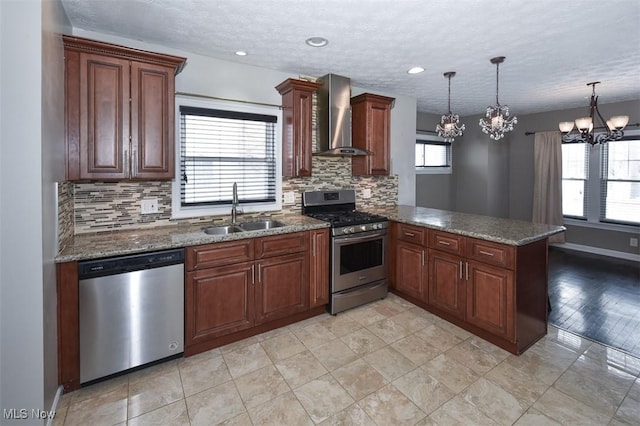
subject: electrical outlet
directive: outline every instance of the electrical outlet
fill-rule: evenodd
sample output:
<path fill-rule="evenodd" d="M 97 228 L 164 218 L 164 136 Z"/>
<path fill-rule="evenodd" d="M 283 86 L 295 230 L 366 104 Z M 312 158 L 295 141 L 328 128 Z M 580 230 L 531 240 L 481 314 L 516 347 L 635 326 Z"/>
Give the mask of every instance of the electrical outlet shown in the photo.
<path fill-rule="evenodd" d="M 638 238 L 632 238 L 634 237 L 630 238 L 629 243 L 631 247 L 638 247 Z"/>
<path fill-rule="evenodd" d="M 283 194 L 284 197 L 283 204 L 290 205 L 295 204 L 295 195 L 293 191 L 288 191 Z"/>
<path fill-rule="evenodd" d="M 157 213 L 158 211 L 158 199 L 156 198 L 147 198 L 141 200 L 141 214 L 148 214 Z"/>
<path fill-rule="evenodd" d="M 371 190 L 370 188 L 364 188 L 362 192 L 362 197 L 366 199 L 372 198 L 371 197 L 372 195 Z"/>

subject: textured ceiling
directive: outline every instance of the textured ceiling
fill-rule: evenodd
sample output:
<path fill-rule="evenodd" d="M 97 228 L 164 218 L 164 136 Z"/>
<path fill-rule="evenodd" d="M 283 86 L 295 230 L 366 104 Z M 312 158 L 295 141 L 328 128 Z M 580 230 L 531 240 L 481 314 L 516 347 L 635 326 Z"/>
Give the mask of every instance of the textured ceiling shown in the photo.
<path fill-rule="evenodd" d="M 640 0 L 484 0 L 132 0 L 61 0 L 73 27 L 153 43 L 213 57 L 297 74 L 317 76 L 334 73 L 350 77 L 354 86 L 417 97 L 419 112 L 445 113 L 447 104 L 447 82 L 442 73 L 448 71 L 458 72 L 452 80 L 452 110 L 462 116 L 483 113 L 487 106 L 495 104 L 495 67 L 488 60 L 495 56 L 507 56 L 500 68 L 500 102 L 509 106 L 514 115 L 583 106 L 587 109 L 589 89 L 585 84 L 596 79 L 602 82 L 597 88 L 601 104 L 640 98 Z M 310 48 L 303 41 L 314 35 L 329 39 L 328 47 Z M 417 64 L 427 71 L 411 76 L 405 72 Z M 233 55 L 236 50 L 248 51 L 247 57 Z"/>

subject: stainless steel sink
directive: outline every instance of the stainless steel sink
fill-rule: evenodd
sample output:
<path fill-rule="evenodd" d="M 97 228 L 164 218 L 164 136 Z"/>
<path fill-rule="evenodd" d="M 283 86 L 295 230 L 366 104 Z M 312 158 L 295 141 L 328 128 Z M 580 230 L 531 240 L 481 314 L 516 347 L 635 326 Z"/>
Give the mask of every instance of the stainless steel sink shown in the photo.
<path fill-rule="evenodd" d="M 216 226 L 205 228 L 204 231 L 206 234 L 213 235 L 227 235 L 233 233 L 243 232 L 244 230 L 238 226 L 232 225 L 226 226 Z"/>
<path fill-rule="evenodd" d="M 286 224 L 282 222 L 276 220 L 272 220 L 268 219 L 269 220 L 262 220 L 240 223 L 239 225 L 243 230 L 248 231 L 264 230 L 286 226 Z"/>

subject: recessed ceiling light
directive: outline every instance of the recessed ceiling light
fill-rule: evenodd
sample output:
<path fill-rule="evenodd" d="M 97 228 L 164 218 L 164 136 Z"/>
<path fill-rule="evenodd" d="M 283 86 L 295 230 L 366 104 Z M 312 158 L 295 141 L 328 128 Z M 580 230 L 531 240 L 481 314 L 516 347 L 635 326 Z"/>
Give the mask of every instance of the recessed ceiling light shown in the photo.
<path fill-rule="evenodd" d="M 323 47 L 327 45 L 328 44 L 328 40 L 322 37 L 311 37 L 307 39 L 306 38 L 305 43 L 308 45 L 312 47 Z"/>
<path fill-rule="evenodd" d="M 238 56 L 247 56 L 247 52 L 245 51 L 237 51 L 234 53 Z"/>
<path fill-rule="evenodd" d="M 423 68 L 419 66 L 416 66 L 411 68 L 406 72 L 409 74 L 417 74 L 422 72 L 425 71 L 424 68 Z"/>

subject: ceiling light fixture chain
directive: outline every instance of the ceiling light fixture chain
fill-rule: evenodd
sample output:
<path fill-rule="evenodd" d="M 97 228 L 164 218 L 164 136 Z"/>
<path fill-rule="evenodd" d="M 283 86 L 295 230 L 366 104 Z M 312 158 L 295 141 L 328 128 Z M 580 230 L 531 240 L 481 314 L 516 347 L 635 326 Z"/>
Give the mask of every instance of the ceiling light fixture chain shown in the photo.
<path fill-rule="evenodd" d="M 436 131 L 437 135 L 443 138 L 445 142 L 453 142 L 455 137 L 462 135 L 466 125 L 459 123 L 459 115 L 451 113 L 451 78 L 455 76 L 455 72 L 452 71 L 444 73 L 444 77 L 448 79 L 448 109 L 446 114 L 442 115 L 440 123 L 436 127 Z"/>
<path fill-rule="evenodd" d="M 509 117 L 509 107 L 506 105 L 502 106 L 499 102 L 499 67 L 500 63 L 504 62 L 505 57 L 499 56 L 501 57 L 495 57 L 490 60 L 491 63 L 496 65 L 496 105 L 487 107 L 485 118 L 480 119 L 479 124 L 483 132 L 489 135 L 491 139 L 496 140 L 503 138 L 505 133 L 513 130 L 516 123 L 517 125 L 517 116 Z"/>
<path fill-rule="evenodd" d="M 595 86 L 601 82 L 598 81 L 587 83 L 587 85 L 592 87 L 589 110 L 589 116 L 576 119 L 575 122 L 577 133 L 572 133 L 574 126 L 574 122 L 559 122 L 559 129 L 563 134 L 562 138 L 563 142 L 569 142 L 588 143 L 594 145 L 621 139 L 624 135 L 623 130 L 629 122 L 629 116 L 626 115 L 612 116 L 609 120 L 605 121 L 598 108 L 598 97 L 595 92 Z M 595 127 L 595 118 L 600 120 L 600 127 Z M 594 129 L 606 129 L 602 132 L 596 133 Z"/>

